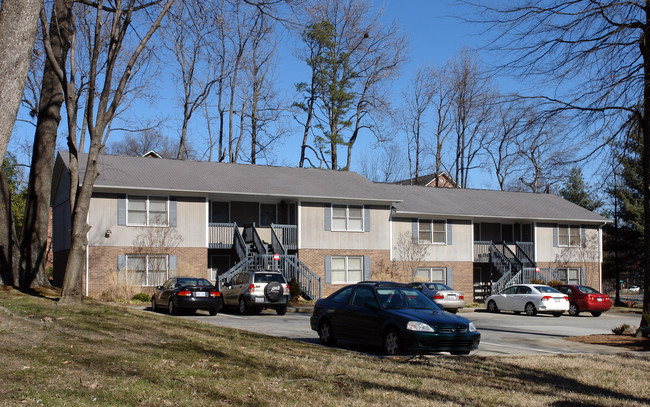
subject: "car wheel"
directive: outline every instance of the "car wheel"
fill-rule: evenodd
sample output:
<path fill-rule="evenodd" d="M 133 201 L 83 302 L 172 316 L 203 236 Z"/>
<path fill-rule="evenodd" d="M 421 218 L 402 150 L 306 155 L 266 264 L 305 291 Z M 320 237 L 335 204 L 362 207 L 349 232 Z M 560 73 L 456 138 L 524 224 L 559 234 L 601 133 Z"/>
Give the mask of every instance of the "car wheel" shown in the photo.
<path fill-rule="evenodd" d="M 450 354 L 453 355 L 469 355 L 470 353 L 470 351 L 468 350 L 464 350 L 460 351 L 450 351 Z"/>
<path fill-rule="evenodd" d="M 496 301 L 490 300 L 487 305 L 487 308 L 488 312 L 497 313 L 499 312 L 499 310 L 495 302 Z"/>
<path fill-rule="evenodd" d="M 580 312 L 579 308 L 578 308 L 577 304 L 573 303 L 570 303 L 569 312 L 568 310 L 569 315 L 574 316 L 578 316 Z"/>
<path fill-rule="evenodd" d="M 209 311 L 209 315 L 212 316 L 216 316 L 218 312 L 218 310 L 215 306 L 214 308 L 210 308 Z"/>
<path fill-rule="evenodd" d="M 400 347 L 400 337 L 399 333 L 396 329 L 392 328 L 385 333 L 383 343 L 383 349 L 385 354 L 390 355 L 399 355 L 401 350 Z"/>
<path fill-rule="evenodd" d="M 155 300 L 155 296 L 152 296 L 151 303 L 151 308 L 153 312 L 157 312 L 157 305 Z"/>
<path fill-rule="evenodd" d="M 277 315 L 285 315 L 287 311 L 287 305 L 283 305 L 276 308 L 276 311 Z"/>
<path fill-rule="evenodd" d="M 598 317 L 603 313 L 599 312 L 591 312 L 592 316 L 597 317 Z"/>
<path fill-rule="evenodd" d="M 564 312 L 555 312 L 551 315 L 553 315 L 553 317 L 561 317 L 563 313 Z"/>
<path fill-rule="evenodd" d="M 272 302 L 276 302 L 281 299 L 284 294 L 283 286 L 277 281 L 273 281 L 268 283 L 264 289 L 264 294 L 268 301 Z"/>
<path fill-rule="evenodd" d="M 318 329 L 318 333 L 320 341 L 323 345 L 331 346 L 335 344 L 336 340 L 333 334 L 329 320 L 325 319 L 320 322 Z"/>
<path fill-rule="evenodd" d="M 171 315 L 175 315 L 177 312 L 176 308 L 174 305 L 172 300 L 170 298 L 168 305 L 168 313 Z"/>
<path fill-rule="evenodd" d="M 531 316 L 535 316 L 537 313 L 536 306 L 535 308 L 534 304 L 529 302 L 525 306 L 525 311 L 526 315 Z"/>
<path fill-rule="evenodd" d="M 239 303 L 239 313 L 242 314 L 247 314 L 249 311 L 249 307 L 248 307 L 244 298 L 240 298 Z"/>
<path fill-rule="evenodd" d="M 457 314 L 458 310 L 459 309 L 450 309 L 447 311 L 453 314 Z"/>

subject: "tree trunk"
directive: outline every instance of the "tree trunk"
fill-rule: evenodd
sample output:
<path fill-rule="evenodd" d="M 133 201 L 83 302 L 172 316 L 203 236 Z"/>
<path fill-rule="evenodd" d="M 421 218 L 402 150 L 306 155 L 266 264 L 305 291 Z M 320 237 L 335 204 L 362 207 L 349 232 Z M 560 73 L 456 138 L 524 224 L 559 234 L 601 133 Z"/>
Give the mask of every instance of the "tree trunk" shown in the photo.
<path fill-rule="evenodd" d="M 6 150 L 13 128 L 23 94 L 27 76 L 31 61 L 31 56 L 36 36 L 38 16 L 42 6 L 42 0 L 2 0 L 0 7 L 0 152 L 0 159 L 4 158 Z"/>
<path fill-rule="evenodd" d="M 644 292 L 643 305 L 643 309 L 646 314 L 650 316 L 650 133 L 650 44 L 647 43 L 650 38 L 650 10 L 646 10 L 646 22 L 642 38 L 640 42 L 640 49 L 643 59 L 644 88 L 643 101 L 643 111 L 641 121 L 641 128 L 643 136 L 642 157 L 643 189 L 644 236 L 643 249 L 644 254 L 643 259 L 643 269 L 644 273 L 643 286 Z M 644 317 L 641 317 L 640 328 L 649 325 Z"/>
<path fill-rule="evenodd" d="M 15 230 L 15 225 L 13 221 L 11 205 L 11 196 L 7 177 L 4 168 L 0 167 L 0 283 L 9 286 L 16 286 L 19 279 L 19 251 L 17 245 L 17 240 Z"/>
<path fill-rule="evenodd" d="M 60 113 L 64 98 L 61 83 L 50 62 L 46 59 L 39 104 L 39 110 L 34 142 L 21 249 L 21 276 L 19 284 L 23 288 L 45 285 L 49 285 L 44 266 L 47 255 L 47 242 L 52 175 L 52 169 L 54 165 L 58 126 L 61 119 Z M 59 66 L 64 66 L 70 44 L 72 34 L 71 21 L 71 13 L 72 1 L 68 6 L 65 0 L 58 0 L 54 3 L 50 31 L 50 38 L 53 55 Z"/>

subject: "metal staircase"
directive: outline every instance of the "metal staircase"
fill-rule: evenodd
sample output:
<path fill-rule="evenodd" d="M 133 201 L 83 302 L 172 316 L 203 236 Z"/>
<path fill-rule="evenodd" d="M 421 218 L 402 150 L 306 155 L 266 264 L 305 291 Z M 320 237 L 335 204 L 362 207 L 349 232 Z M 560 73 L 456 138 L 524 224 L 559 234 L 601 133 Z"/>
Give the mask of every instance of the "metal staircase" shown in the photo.
<path fill-rule="evenodd" d="M 321 278 L 314 273 L 298 258 L 297 254 L 288 254 L 288 250 L 277 235 L 275 228 L 271 224 L 271 245 L 264 243 L 260 237 L 254 225 L 245 226 L 243 236 L 235 223 L 234 232 L 233 249 L 237 254 L 239 261 L 227 271 L 218 277 L 219 288 L 226 281 L 230 280 L 237 273 L 247 270 L 267 270 L 281 272 L 289 283 L 293 278 L 301 288 L 301 296 L 308 300 L 321 298 L 322 289 Z"/>
<path fill-rule="evenodd" d="M 520 246 L 517 242 L 515 246 L 516 253 L 511 250 L 507 243 L 493 243 L 492 241 L 489 249 L 490 257 L 490 262 L 493 267 L 500 272 L 501 276 L 497 281 L 491 284 L 491 294 L 499 293 L 504 289 L 514 284 L 523 283 L 524 270 L 535 269 L 536 264 Z"/>

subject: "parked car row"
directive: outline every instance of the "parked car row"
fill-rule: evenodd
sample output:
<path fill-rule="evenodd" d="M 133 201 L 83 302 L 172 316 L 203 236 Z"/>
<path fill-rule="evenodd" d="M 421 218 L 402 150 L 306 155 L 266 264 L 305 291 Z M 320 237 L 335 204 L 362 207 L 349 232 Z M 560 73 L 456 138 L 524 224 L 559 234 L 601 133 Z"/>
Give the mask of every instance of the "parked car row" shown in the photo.
<path fill-rule="evenodd" d="M 608 295 L 600 293 L 591 287 L 580 285 L 558 285 L 552 287 L 540 284 L 516 284 L 505 289 L 500 293 L 489 296 L 486 301 L 486 309 L 490 312 L 511 311 L 517 314 L 524 312 L 529 316 L 533 316 L 539 313 L 548 313 L 558 318 L 566 311 L 572 316 L 578 316 L 582 311 L 590 312 L 595 318 L 611 308 L 611 302 Z"/>

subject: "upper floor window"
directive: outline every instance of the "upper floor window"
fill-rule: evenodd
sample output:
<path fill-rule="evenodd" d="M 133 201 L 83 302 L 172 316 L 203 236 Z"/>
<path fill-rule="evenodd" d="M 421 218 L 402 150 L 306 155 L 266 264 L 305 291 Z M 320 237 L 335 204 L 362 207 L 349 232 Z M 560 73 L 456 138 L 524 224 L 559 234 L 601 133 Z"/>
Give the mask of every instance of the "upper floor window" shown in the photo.
<path fill-rule="evenodd" d="M 363 206 L 332 205 L 332 230 L 337 231 L 363 231 Z"/>
<path fill-rule="evenodd" d="M 266 204 L 262 203 L 260 206 L 260 226 L 269 226 L 273 223 L 277 223 L 277 213 L 275 204 Z"/>
<path fill-rule="evenodd" d="M 422 244 L 430 243 L 439 244 L 446 244 L 446 221 L 430 220 L 424 220 L 420 219 L 419 222 L 418 242 Z"/>
<path fill-rule="evenodd" d="M 580 246 L 580 226 L 576 225 L 558 225 L 558 245 L 566 247 L 576 247 Z"/>
<path fill-rule="evenodd" d="M 133 196 L 129 196 L 127 203 L 127 225 L 155 226 L 167 226 L 169 223 L 169 212 L 168 197 Z"/>

